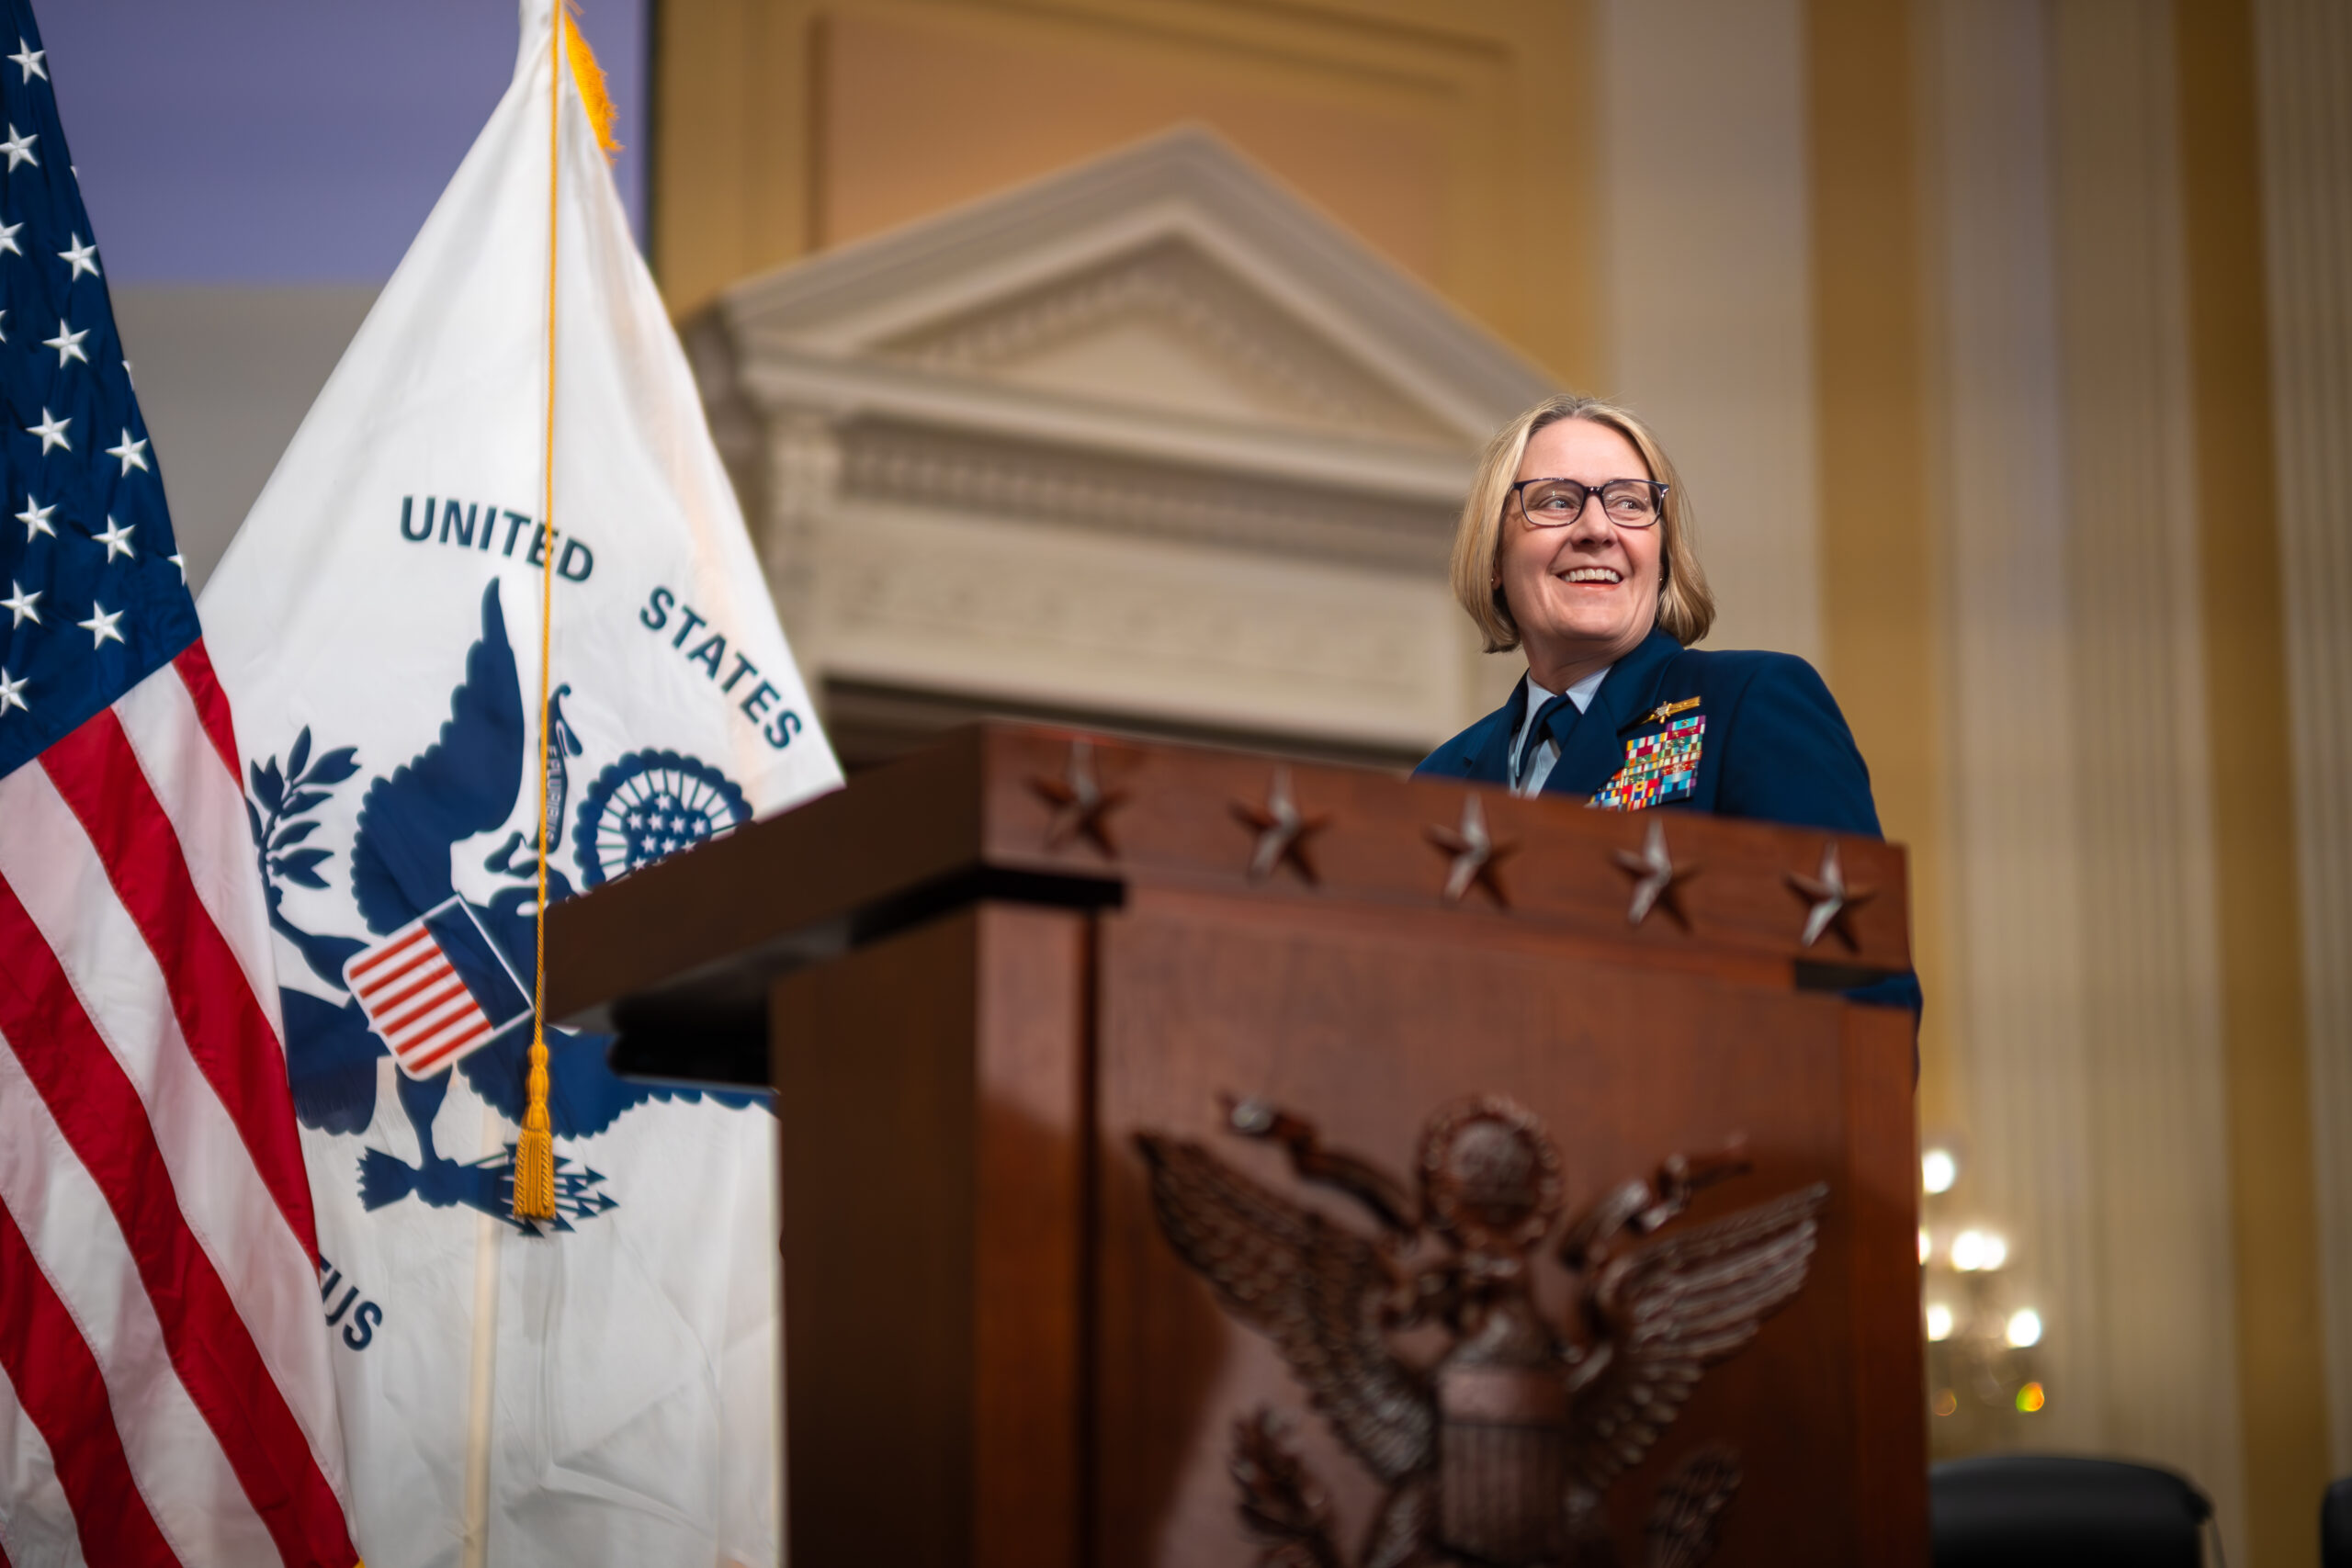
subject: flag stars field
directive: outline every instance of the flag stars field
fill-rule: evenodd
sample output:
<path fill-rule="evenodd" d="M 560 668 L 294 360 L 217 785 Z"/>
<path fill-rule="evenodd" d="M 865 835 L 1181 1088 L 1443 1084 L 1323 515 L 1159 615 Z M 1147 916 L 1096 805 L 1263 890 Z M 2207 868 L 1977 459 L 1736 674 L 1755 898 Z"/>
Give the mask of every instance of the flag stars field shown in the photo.
<path fill-rule="evenodd" d="M 1 0 L 13 13 L 16 52 L 0 51 L 0 151 L 9 154 L 0 175 L 33 167 L 35 177 L 0 186 L 0 261 L 49 254 L 57 260 L 6 273 L 6 308 L 0 308 L 0 356 L 17 356 L 11 423 L 39 446 L 19 448 L 6 477 L 6 513 L 24 526 L 0 536 L 0 568 L 9 568 L 0 652 L 19 700 L 0 709 L 0 778 L 32 734 L 22 716 L 50 693 L 57 699 L 35 723 L 79 722 L 84 693 L 95 691 L 85 661 L 109 642 L 129 654 L 132 672 L 151 671 L 160 647 L 151 634 L 158 595 L 184 595 L 187 578 L 174 544 L 150 441 L 133 434 L 139 417 L 103 286 L 104 269 L 56 115 L 46 59 L 18 0 Z M 172 566 L 172 576 L 149 575 L 144 558 L 151 554 Z M 90 434 L 116 425 L 119 442 L 102 449 Z M 85 276 L 101 280 L 100 291 L 72 292 Z M 103 580 L 113 606 L 100 605 L 91 591 Z M 72 626 L 91 633 L 90 643 L 60 632 Z M 79 539 L 105 547 L 85 551 Z M 51 660 L 65 661 L 53 678 Z"/>
<path fill-rule="evenodd" d="M 106 294 L 103 263 L 56 117 L 46 58 L 17 0 L 1 0 L 12 12 L 15 53 L 0 41 L 0 151 L 8 154 L 0 175 L 33 169 L 32 177 L 0 183 L 0 357 L 13 356 L 11 424 L 28 439 L 6 471 L 6 514 L 23 526 L 0 534 L 0 658 L 16 696 L 0 709 L 0 779 L 33 750 L 91 716 L 89 703 L 110 685 L 151 673 L 196 628 L 185 568 L 172 536 L 151 442 L 143 435 Z M 90 664 L 102 652 L 105 673 Z M 74 292 L 85 277 L 99 285 Z"/>

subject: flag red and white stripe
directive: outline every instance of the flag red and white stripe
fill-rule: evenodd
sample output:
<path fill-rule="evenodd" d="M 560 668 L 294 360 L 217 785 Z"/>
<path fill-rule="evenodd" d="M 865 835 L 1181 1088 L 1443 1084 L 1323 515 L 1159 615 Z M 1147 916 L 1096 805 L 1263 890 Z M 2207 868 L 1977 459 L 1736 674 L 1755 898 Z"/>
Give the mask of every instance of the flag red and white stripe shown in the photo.
<path fill-rule="evenodd" d="M 494 1029 L 423 918 L 393 932 L 384 942 L 354 957 L 345 967 L 345 981 L 373 1028 L 386 1040 L 401 1067 L 412 1077 L 424 1077 L 489 1043 Z"/>
<path fill-rule="evenodd" d="M 199 641 L 0 783 L 0 1563 L 350 1565 L 342 1439 L 321 1304 L 311 1206 L 287 1079 L 266 912 L 248 829 L 227 704 Z"/>

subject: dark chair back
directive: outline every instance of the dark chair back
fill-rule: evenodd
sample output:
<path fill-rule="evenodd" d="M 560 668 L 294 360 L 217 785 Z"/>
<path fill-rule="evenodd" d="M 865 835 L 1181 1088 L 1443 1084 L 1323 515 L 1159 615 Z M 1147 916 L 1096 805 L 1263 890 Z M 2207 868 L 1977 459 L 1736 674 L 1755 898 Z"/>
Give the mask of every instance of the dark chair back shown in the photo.
<path fill-rule="evenodd" d="M 1934 1568 L 2201 1568 L 2201 1526 L 2211 1515 L 2211 1502 L 2186 1479 L 2162 1469 L 2120 1461 L 2050 1456 L 1996 1455 L 1950 1461 L 1933 1467 L 1930 1473 L 1931 1540 Z"/>

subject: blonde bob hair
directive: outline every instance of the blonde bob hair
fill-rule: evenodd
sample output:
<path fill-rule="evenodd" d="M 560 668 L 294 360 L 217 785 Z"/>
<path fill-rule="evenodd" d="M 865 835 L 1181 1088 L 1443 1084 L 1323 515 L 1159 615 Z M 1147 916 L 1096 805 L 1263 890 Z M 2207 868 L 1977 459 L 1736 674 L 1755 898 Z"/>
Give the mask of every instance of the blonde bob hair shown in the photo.
<path fill-rule="evenodd" d="M 1455 533 L 1450 575 L 1456 598 L 1485 637 L 1486 652 L 1509 651 L 1520 646 L 1521 633 L 1498 582 L 1497 567 L 1508 499 L 1530 439 L 1539 429 L 1566 419 L 1586 420 L 1615 430 L 1633 445 L 1647 467 L 1649 479 L 1667 484 L 1661 516 L 1661 589 L 1656 624 L 1686 647 L 1702 640 L 1713 624 L 1716 610 L 1692 543 L 1689 502 L 1673 465 L 1647 427 L 1629 411 L 1600 400 L 1561 394 L 1545 399 L 1508 423 L 1489 443 L 1480 459 Z"/>

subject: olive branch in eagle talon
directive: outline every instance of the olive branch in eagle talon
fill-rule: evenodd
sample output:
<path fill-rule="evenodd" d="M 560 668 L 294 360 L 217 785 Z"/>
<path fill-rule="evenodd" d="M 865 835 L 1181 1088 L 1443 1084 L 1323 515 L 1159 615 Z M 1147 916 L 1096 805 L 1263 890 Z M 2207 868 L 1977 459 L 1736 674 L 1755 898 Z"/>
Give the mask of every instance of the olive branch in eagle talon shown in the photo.
<path fill-rule="evenodd" d="M 316 868 L 330 857 L 331 851 L 301 844 L 320 825 L 312 813 L 329 799 L 333 787 L 350 779 L 357 771 L 356 748 L 343 747 L 311 757 L 311 731 L 306 726 L 297 738 L 281 771 L 277 758 L 248 764 L 251 792 L 244 804 L 273 911 L 281 897 L 278 877 L 308 888 L 322 889 L 329 886 Z"/>
<path fill-rule="evenodd" d="M 1671 1425 L 1706 1369 L 1739 1350 L 1804 1283 L 1826 1189 L 1818 1183 L 1721 1219 L 1645 1240 L 1684 1212 L 1698 1190 L 1750 1168 L 1737 1145 L 1716 1156 L 1670 1156 L 1652 1179 L 1627 1180 L 1602 1193 L 1558 1235 L 1554 1254 L 1576 1281 L 1566 1322 L 1546 1319 L 1532 1291 L 1532 1258 L 1560 1221 L 1565 1191 L 1558 1151 L 1533 1114 L 1498 1096 L 1444 1106 L 1426 1124 L 1412 1186 L 1358 1156 L 1323 1147 L 1313 1124 L 1259 1100 L 1227 1102 L 1227 1131 L 1283 1146 L 1296 1177 L 1353 1199 L 1377 1228 L 1368 1236 L 1266 1187 L 1190 1139 L 1137 1134 L 1162 1232 L 1232 1315 L 1272 1338 L 1318 1414 L 1386 1490 L 1357 1561 L 1364 1568 L 1459 1562 L 1521 1565 L 1614 1564 L 1601 1506 L 1610 1484 L 1644 1459 Z M 1324 1494 L 1268 1411 L 1238 1425 L 1232 1460 L 1245 1528 L 1278 1568 L 1345 1568 Z M 1736 1459 L 1715 1449 L 1696 1453 L 1662 1486 L 1647 1537 L 1652 1565 L 1700 1562 L 1740 1476 Z M 1427 1325 L 1443 1331 L 1448 1348 L 1426 1366 L 1399 1356 L 1389 1337 Z"/>

